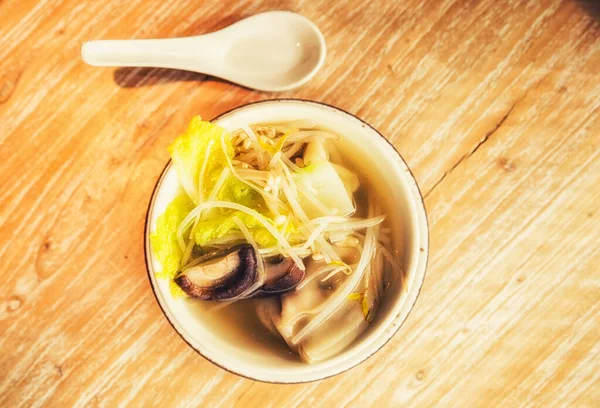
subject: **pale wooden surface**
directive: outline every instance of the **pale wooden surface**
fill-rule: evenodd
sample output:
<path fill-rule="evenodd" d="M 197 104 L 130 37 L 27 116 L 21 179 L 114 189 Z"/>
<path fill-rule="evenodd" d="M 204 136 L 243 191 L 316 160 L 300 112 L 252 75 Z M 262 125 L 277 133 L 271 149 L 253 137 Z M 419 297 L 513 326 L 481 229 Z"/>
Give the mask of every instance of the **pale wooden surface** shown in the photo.
<path fill-rule="evenodd" d="M 259 407 L 404 406 L 427 407 L 600 406 L 600 28 L 597 2 L 420 0 L 235 2 L 171 0 L 2 0 L 0 10 L 0 406 L 228 406 Z M 142 243 L 145 213 L 154 183 L 168 159 L 166 147 L 195 113 L 209 118 L 243 103 L 275 97 L 301 97 L 333 104 L 362 117 L 390 138 L 412 168 L 425 195 L 431 231 L 431 255 L 424 289 L 403 328 L 383 350 L 356 369 L 324 381 L 304 385 L 278 386 L 253 382 L 225 372 L 198 356 L 172 329 L 158 307 L 147 280 Z M 275 94 L 255 92 L 196 74 L 164 70 L 92 68 L 79 61 L 79 47 L 84 40 L 104 38 L 141 38 L 191 35 L 221 28 L 245 16 L 269 9 L 292 9 L 313 19 L 325 33 L 329 48 L 326 66 L 312 81 L 297 91 Z"/>

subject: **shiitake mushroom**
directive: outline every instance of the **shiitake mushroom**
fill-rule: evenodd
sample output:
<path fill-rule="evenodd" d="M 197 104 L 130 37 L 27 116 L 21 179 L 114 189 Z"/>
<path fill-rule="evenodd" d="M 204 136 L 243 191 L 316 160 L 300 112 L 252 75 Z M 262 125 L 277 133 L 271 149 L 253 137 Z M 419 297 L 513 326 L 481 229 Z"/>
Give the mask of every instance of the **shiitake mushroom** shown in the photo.
<path fill-rule="evenodd" d="M 175 278 L 175 282 L 188 296 L 204 300 L 227 300 L 235 297 L 246 291 L 260 279 L 258 271 L 258 262 L 263 262 L 252 246 L 248 244 L 233 247 L 225 251 L 214 253 L 202 260 L 202 262 L 184 270 Z M 280 257 L 280 258 L 264 261 L 265 280 L 264 284 L 248 297 L 259 296 L 265 296 L 282 293 L 295 287 L 304 277 L 305 273 L 288 257 Z"/>

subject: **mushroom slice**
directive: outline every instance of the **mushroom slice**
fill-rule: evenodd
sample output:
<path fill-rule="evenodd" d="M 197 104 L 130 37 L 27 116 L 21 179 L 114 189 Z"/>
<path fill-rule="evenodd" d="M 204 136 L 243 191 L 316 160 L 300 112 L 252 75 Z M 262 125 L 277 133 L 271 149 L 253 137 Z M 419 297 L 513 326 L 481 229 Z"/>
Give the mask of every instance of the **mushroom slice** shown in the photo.
<path fill-rule="evenodd" d="M 234 297 L 242 293 L 250 287 L 258 278 L 256 253 L 251 245 L 247 244 L 234 247 L 225 252 L 210 258 L 197 265 L 182 271 L 173 281 L 187 294 L 192 297 L 204 300 L 226 300 Z"/>
<path fill-rule="evenodd" d="M 290 257 L 280 258 L 268 261 L 265 262 L 265 272 L 266 278 L 265 283 L 260 289 L 263 294 L 275 294 L 287 291 L 293 288 L 301 282 L 305 276 L 305 272 L 298 267 Z"/>

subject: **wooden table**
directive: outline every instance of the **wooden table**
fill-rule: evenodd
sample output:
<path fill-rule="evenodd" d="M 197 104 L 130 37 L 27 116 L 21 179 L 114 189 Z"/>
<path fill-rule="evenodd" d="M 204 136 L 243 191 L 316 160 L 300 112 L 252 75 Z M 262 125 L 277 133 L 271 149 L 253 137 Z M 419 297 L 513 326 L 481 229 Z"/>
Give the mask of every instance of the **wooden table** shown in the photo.
<path fill-rule="evenodd" d="M 236 2 L 169 0 L 3 0 L 0 11 L 0 406 L 98 406 L 383 407 L 600 406 L 600 6 L 595 1 L 358 1 L 240 1 Z M 148 283 L 142 243 L 145 214 L 154 183 L 168 159 L 167 146 L 195 113 L 209 118 L 244 103 L 278 97 L 297 97 L 329 102 L 361 117 L 390 138 L 414 171 L 426 200 L 431 234 L 431 255 L 424 287 L 411 315 L 391 342 L 361 366 L 322 382 L 288 386 L 257 383 L 226 372 L 200 357 L 175 333 L 158 307 Z M 158 69 L 104 69 L 87 66 L 78 58 L 81 42 L 92 39 L 170 37 L 198 34 L 222 28 L 246 16 L 272 9 L 293 10 L 314 20 L 327 37 L 328 56 L 323 70 L 301 90 L 276 94 L 256 92 L 198 74 Z"/>

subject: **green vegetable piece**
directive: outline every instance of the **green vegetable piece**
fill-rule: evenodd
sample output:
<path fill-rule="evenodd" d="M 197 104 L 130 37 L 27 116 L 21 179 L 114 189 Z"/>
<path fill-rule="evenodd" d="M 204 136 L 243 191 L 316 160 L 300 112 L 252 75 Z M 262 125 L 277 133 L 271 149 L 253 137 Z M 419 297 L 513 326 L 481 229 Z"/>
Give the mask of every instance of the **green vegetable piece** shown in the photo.
<path fill-rule="evenodd" d="M 167 207 L 164 213 L 157 218 L 156 229 L 150 236 L 150 241 L 155 254 L 162 266 L 162 270 L 156 274 L 158 278 L 173 280 L 176 275 L 180 267 L 180 263 L 182 258 L 182 252 L 177 241 L 177 229 L 180 223 L 191 210 L 193 208 L 193 204 L 187 196 L 183 195 L 174 199 Z M 184 294 L 177 285 L 171 285 L 171 290 L 174 296 Z"/>
<path fill-rule="evenodd" d="M 206 191 L 199 191 L 199 174 L 204 173 L 203 190 L 207 190 L 204 181 L 212 179 L 213 185 L 226 162 L 225 156 L 221 144 L 221 137 L 225 142 L 227 155 L 232 158 L 234 154 L 234 150 L 229 132 L 222 128 L 209 122 L 203 121 L 199 116 L 195 116 L 191 121 L 186 132 L 177 138 L 169 147 L 169 151 L 180 181 L 184 189 L 194 204 L 198 204 L 201 197 Z"/>

